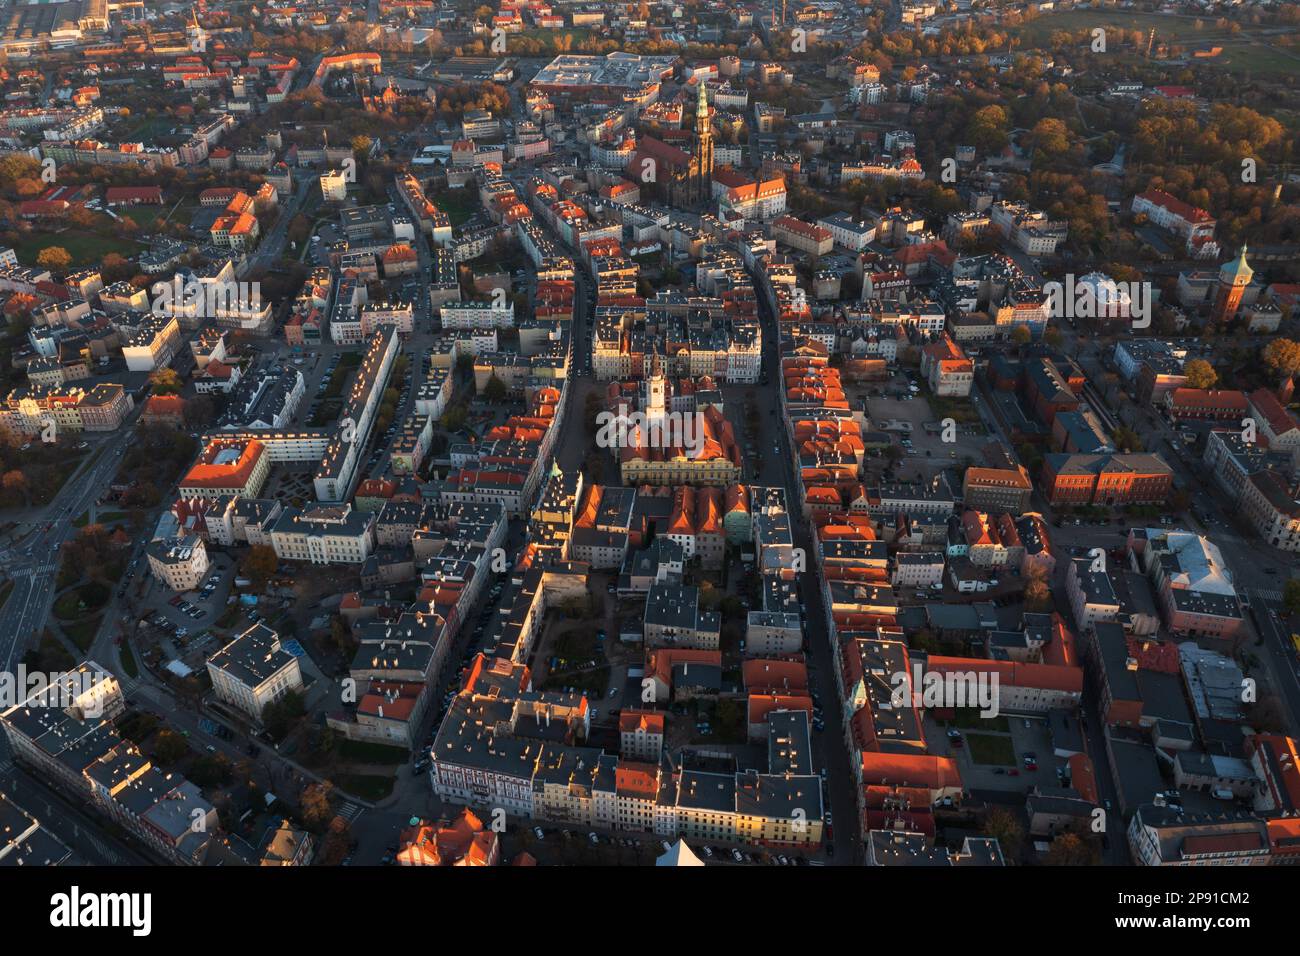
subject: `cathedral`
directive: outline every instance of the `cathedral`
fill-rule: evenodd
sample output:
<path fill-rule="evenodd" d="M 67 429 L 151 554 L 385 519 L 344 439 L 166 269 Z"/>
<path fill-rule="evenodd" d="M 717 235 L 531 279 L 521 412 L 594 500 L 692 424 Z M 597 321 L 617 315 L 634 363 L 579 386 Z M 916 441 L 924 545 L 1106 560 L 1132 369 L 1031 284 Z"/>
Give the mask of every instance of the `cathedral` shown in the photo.
<path fill-rule="evenodd" d="M 711 202 L 714 161 L 713 135 L 705 87 L 702 79 L 698 85 L 698 95 L 690 152 L 649 136 L 642 137 L 630 171 L 634 179 L 639 179 L 670 205 L 684 208 L 701 207 Z"/>

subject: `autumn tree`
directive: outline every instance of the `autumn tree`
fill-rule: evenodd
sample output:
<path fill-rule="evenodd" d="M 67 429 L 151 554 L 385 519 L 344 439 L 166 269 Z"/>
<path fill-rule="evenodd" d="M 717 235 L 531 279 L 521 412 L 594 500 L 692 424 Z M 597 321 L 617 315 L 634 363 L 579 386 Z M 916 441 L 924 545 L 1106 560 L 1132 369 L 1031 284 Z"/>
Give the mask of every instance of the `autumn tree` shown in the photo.
<path fill-rule="evenodd" d="M 72 264 L 72 257 L 65 248 L 58 246 L 51 246 L 39 251 L 36 262 L 43 268 L 55 271 L 64 271 Z"/>
<path fill-rule="evenodd" d="M 1039 565 L 1033 565 L 1029 573 L 1029 579 L 1024 591 L 1026 610 L 1037 613 L 1052 611 L 1053 603 L 1050 588 L 1045 571 Z"/>
<path fill-rule="evenodd" d="M 1082 866 L 1097 865 L 1099 855 L 1094 846 L 1075 833 L 1067 832 L 1054 839 L 1046 855 L 1045 864 L 1055 866 Z"/>
<path fill-rule="evenodd" d="M 1289 377 L 1300 373 L 1300 343 L 1284 338 L 1279 338 L 1270 342 L 1264 349 L 1262 355 L 1263 362 L 1281 378 Z"/>
<path fill-rule="evenodd" d="M 983 830 L 989 836 L 999 840 L 1005 859 L 1008 863 L 1018 861 L 1025 837 L 1024 828 L 1010 812 L 1002 807 L 993 807 L 985 816 Z"/>
<path fill-rule="evenodd" d="M 156 395 L 177 395 L 182 390 L 183 384 L 179 374 L 173 369 L 167 367 L 156 369 L 150 373 L 149 380 L 152 392 Z"/>
<path fill-rule="evenodd" d="M 1218 374 L 1210 364 L 1203 359 L 1194 359 L 1187 362 L 1183 368 L 1187 386 L 1194 389 L 1211 389 L 1218 380 Z"/>
<path fill-rule="evenodd" d="M 1043 153 L 1050 157 L 1062 155 L 1070 149 L 1070 142 L 1068 129 L 1061 120 L 1049 117 L 1039 120 L 1032 129 L 1030 136 L 1030 142 L 1034 149 Z"/>
<path fill-rule="evenodd" d="M 330 800 L 332 785 L 327 782 L 311 784 L 304 788 L 300 797 L 300 807 L 303 820 L 308 827 L 319 830 L 327 825 L 334 815 Z"/>

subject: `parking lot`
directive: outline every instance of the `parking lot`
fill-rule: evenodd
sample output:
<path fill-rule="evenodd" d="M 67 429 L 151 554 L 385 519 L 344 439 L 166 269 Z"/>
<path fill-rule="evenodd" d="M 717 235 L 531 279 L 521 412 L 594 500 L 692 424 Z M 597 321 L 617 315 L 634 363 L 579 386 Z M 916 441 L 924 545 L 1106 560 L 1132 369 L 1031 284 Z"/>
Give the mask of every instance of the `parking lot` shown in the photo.
<path fill-rule="evenodd" d="M 141 616 L 145 627 L 152 629 L 160 644 L 173 657 L 179 659 L 214 650 L 206 630 L 224 615 L 234 574 L 233 561 L 225 555 L 213 554 L 208 572 L 196 590 L 175 594 L 152 578 L 141 603 Z"/>
<path fill-rule="evenodd" d="M 981 423 L 957 423 L 952 442 L 944 441 L 942 422 L 922 392 L 913 397 L 899 398 L 889 394 L 865 397 L 867 412 L 875 429 L 890 431 L 918 472 L 934 470 L 967 460 L 982 461 L 982 450 L 990 438 Z"/>
<path fill-rule="evenodd" d="M 956 758 L 966 791 L 985 790 L 1026 793 L 1036 786 L 1047 787 L 1062 786 L 1057 771 L 1065 766 L 1065 761 L 1055 756 L 1046 720 L 1030 716 L 1005 714 L 986 719 L 972 715 L 946 726 L 926 716 L 926 735 L 936 753 L 941 752 Z"/>

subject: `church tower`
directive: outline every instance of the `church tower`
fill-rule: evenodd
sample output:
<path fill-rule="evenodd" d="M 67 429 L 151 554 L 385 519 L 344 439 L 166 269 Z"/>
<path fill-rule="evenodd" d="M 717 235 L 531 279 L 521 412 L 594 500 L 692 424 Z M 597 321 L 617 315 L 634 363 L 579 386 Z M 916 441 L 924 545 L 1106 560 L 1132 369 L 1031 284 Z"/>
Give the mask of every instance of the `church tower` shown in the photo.
<path fill-rule="evenodd" d="M 1253 271 L 1246 262 L 1246 247 L 1244 244 L 1237 259 L 1222 265 L 1219 274 L 1219 284 L 1210 321 L 1220 324 L 1230 321 L 1235 317 L 1246 289 L 1252 281 Z"/>
<path fill-rule="evenodd" d="M 663 420 L 667 409 L 666 383 L 663 371 L 661 357 L 656 348 L 651 357 L 650 373 L 646 380 L 645 388 L 644 414 L 647 421 Z"/>
<path fill-rule="evenodd" d="M 688 191 L 692 202 L 699 204 L 708 204 L 711 198 L 714 163 L 713 133 L 710 118 L 704 79 L 701 77 L 697 80 L 699 85 L 695 123 L 694 153 L 691 165 L 691 183 Z"/>

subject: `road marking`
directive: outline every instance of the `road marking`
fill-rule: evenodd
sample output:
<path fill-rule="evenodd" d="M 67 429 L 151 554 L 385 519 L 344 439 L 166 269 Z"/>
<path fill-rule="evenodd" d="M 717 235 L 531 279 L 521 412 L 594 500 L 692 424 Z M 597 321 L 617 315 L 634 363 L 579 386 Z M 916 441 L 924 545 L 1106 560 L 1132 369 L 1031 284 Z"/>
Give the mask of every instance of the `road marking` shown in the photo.
<path fill-rule="evenodd" d="M 350 802 L 350 801 L 346 801 L 339 806 L 338 815 L 343 817 L 350 822 L 354 822 L 360 815 L 363 812 L 364 808 Z"/>
<path fill-rule="evenodd" d="M 1254 594 L 1267 601 L 1281 601 L 1283 597 L 1283 593 L 1279 590 L 1252 589 Z"/>

